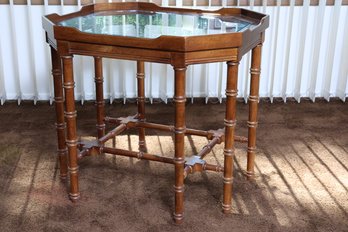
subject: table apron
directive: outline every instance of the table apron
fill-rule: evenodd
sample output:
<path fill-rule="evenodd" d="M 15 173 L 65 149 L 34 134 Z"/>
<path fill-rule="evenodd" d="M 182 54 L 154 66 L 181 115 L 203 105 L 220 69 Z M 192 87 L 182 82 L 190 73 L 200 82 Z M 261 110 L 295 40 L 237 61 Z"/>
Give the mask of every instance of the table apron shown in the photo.
<path fill-rule="evenodd" d="M 229 61 L 234 61 L 238 60 L 238 54 L 239 48 L 230 48 L 188 52 L 176 52 L 160 50 L 143 49 L 139 48 L 104 45 L 82 43 L 65 41 L 58 41 L 58 52 L 61 56 L 74 54 L 79 55 L 103 57 L 107 58 L 129 60 L 142 61 L 158 63 L 170 64 L 174 66 L 185 66 L 195 64 Z"/>

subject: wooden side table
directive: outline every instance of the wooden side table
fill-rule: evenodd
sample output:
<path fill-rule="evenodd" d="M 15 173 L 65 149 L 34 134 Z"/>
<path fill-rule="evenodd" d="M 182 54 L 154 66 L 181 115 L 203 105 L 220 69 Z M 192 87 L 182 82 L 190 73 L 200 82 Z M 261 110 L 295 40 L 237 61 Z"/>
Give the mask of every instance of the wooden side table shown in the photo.
<path fill-rule="evenodd" d="M 77 12 L 61 16 L 54 14 L 43 16 L 43 25 L 48 43 L 51 47 L 52 69 L 54 80 L 55 104 L 57 121 L 58 151 L 60 167 L 60 178 L 65 179 L 69 174 L 70 182 L 69 198 L 73 201 L 79 200 L 80 194 L 78 182 L 78 160 L 88 155 L 104 153 L 132 157 L 171 164 L 175 165 L 175 203 L 174 218 L 176 223 L 182 222 L 184 211 L 183 201 L 184 197 L 184 179 L 188 174 L 204 170 L 223 172 L 223 213 L 231 212 L 231 202 L 233 174 L 234 141 L 248 142 L 246 175 L 251 179 L 254 174 L 254 165 L 256 141 L 257 114 L 261 55 L 261 49 L 264 38 L 264 33 L 269 24 L 269 16 L 240 8 L 224 8 L 217 11 L 206 11 L 189 9 L 165 8 L 149 3 L 133 2 L 135 3 L 112 3 L 88 5 Z M 186 128 L 185 121 L 185 73 L 188 65 L 227 61 L 226 111 L 223 129 L 206 131 Z M 138 111 L 136 115 L 120 118 L 105 117 L 104 108 L 102 57 L 131 60 L 137 61 Z M 173 65 L 175 76 L 175 92 L 174 96 L 175 110 L 175 126 L 149 123 L 145 119 L 144 68 L 144 62 L 155 62 Z M 97 131 L 97 140 L 88 143 L 79 142 L 76 131 L 76 116 L 74 92 L 73 59 L 74 54 L 94 57 L 96 93 Z M 235 135 L 238 66 L 242 56 L 252 49 L 251 84 L 249 102 L 248 138 Z M 174 158 L 163 157 L 147 153 L 145 141 L 145 128 L 156 129 L 175 133 L 175 153 Z M 139 131 L 139 152 L 131 151 L 106 146 L 106 142 L 130 128 L 136 127 Z M 184 158 L 184 135 L 194 135 L 206 137 L 210 142 L 196 155 Z M 224 142 L 224 167 L 208 163 L 204 159 L 214 145 Z M 109 132 L 105 133 L 105 123 L 115 124 L 115 128 Z"/>

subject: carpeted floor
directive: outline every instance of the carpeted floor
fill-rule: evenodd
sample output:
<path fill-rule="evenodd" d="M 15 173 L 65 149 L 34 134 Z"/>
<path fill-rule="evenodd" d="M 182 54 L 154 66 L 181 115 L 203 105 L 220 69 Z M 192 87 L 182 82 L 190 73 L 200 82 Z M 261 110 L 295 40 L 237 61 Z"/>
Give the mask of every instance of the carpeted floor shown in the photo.
<path fill-rule="evenodd" d="M 185 181 L 185 222 L 178 227 L 172 221 L 174 171 L 172 165 L 137 160 L 123 157 L 107 155 L 84 158 L 80 163 L 80 180 L 81 200 L 74 205 L 67 199 L 67 183 L 60 181 L 57 168 L 55 121 L 54 107 L 45 102 L 34 106 L 30 103 L 24 103 L 19 107 L 13 102 L 0 107 L 0 231 L 147 231 L 151 232 L 160 231 L 348 231 L 348 104 L 335 100 L 328 103 L 322 100 L 315 103 L 304 101 L 300 104 L 294 102 L 270 104 L 264 101 L 260 102 L 256 166 L 257 178 L 254 182 L 246 181 L 242 174 L 246 165 L 245 144 L 236 144 L 233 199 L 233 213 L 225 216 L 221 211 L 222 189 L 222 175 L 214 172 L 198 173 L 189 176 Z M 199 100 L 194 104 L 187 104 L 187 126 L 191 128 L 208 129 L 217 129 L 223 126 L 224 104 L 203 104 Z M 94 103 L 87 103 L 83 106 L 78 106 L 78 134 L 87 139 L 96 134 Z M 170 134 L 148 131 L 147 143 L 149 152 L 166 156 L 173 156 L 173 140 Z M 172 125 L 173 109 L 171 104 L 147 104 L 147 120 Z M 130 115 L 136 112 L 136 104 L 119 104 L 107 105 L 107 115 L 116 117 Z M 238 121 L 237 134 L 246 135 L 247 129 L 246 125 L 248 109 L 244 103 L 238 102 Z M 117 146 L 137 150 L 136 131 L 130 131 L 129 135 L 125 134 L 117 138 Z M 186 154 L 191 155 L 200 150 L 206 143 L 206 139 L 193 136 L 186 139 Z M 222 146 L 218 145 L 207 158 L 213 163 L 223 163 Z"/>

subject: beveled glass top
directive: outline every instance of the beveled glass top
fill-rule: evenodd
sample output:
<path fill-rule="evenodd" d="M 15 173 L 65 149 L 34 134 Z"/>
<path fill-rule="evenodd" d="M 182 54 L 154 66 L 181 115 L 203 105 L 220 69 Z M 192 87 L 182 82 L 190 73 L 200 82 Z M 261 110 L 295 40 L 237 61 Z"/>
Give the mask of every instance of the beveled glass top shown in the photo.
<path fill-rule="evenodd" d="M 228 16 L 211 13 L 195 14 L 183 14 L 171 12 L 159 12 L 139 11 L 135 10 L 133 11 L 102 11 L 61 21 L 58 25 L 63 26 L 76 28 L 82 32 L 98 34 L 143 38 L 156 38 L 163 35 L 176 36 L 191 36 L 217 34 L 240 32 L 256 24 L 248 18 L 238 15 Z"/>

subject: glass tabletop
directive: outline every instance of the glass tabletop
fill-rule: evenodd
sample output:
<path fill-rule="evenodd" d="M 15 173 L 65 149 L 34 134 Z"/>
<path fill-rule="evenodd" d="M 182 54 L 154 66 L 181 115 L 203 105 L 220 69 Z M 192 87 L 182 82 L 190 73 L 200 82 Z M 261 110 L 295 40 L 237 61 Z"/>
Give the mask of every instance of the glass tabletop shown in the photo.
<path fill-rule="evenodd" d="M 102 11 L 87 15 L 73 18 L 62 21 L 57 25 L 76 28 L 82 32 L 97 34 L 146 38 L 156 38 L 162 35 L 177 36 L 193 36 L 202 35 L 219 34 L 244 31 L 253 25 L 255 25 L 255 23 L 247 18 L 240 16 L 230 16 L 206 13 L 202 14 L 184 14 L 169 12 L 130 11 Z"/>

